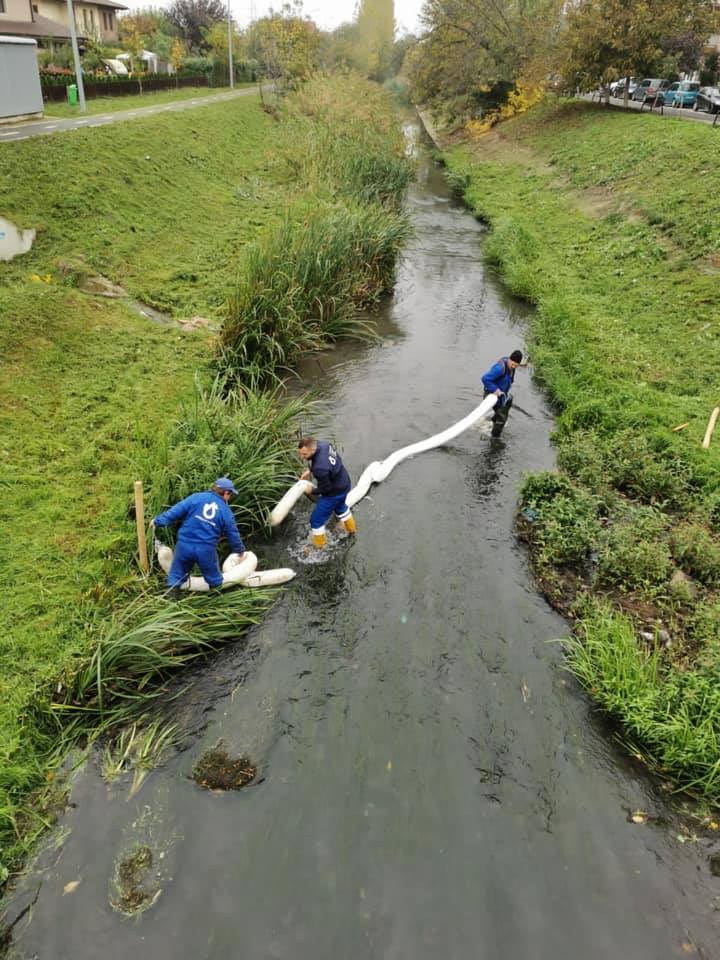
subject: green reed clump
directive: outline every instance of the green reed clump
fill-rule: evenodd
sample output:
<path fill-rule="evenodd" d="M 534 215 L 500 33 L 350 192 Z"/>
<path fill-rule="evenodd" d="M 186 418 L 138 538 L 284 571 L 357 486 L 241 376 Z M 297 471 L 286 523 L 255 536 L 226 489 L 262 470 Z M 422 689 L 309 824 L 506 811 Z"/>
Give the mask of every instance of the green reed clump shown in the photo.
<path fill-rule="evenodd" d="M 369 324 L 359 316 L 359 310 L 374 303 L 392 285 L 397 257 L 409 234 L 408 222 L 399 210 L 412 172 L 391 98 L 384 90 L 356 75 L 315 77 L 285 101 L 279 125 L 278 152 L 293 181 L 307 185 L 303 197 L 289 209 L 282 223 L 262 240 L 246 248 L 239 282 L 221 332 L 218 366 L 244 384 L 263 385 L 275 381 L 295 364 L 301 354 L 343 337 L 364 337 L 370 334 Z"/>
<path fill-rule="evenodd" d="M 675 776 L 683 786 L 713 800 L 720 798 L 720 672 L 716 660 L 710 665 L 699 665 L 694 671 L 683 671 L 666 662 L 656 644 L 647 649 L 638 644 L 632 623 L 604 602 L 587 601 L 576 637 L 567 643 L 570 669 L 608 712 L 621 719 L 623 729 L 643 753 L 651 756 L 653 765 L 663 773 Z"/>
<path fill-rule="evenodd" d="M 244 271 L 221 333 L 219 365 L 233 374 L 239 381 L 256 387 L 277 380 L 280 371 L 289 369 L 304 351 L 320 348 L 323 343 L 350 336 L 369 336 L 368 322 L 359 316 L 358 308 L 372 303 L 393 284 L 396 258 L 407 237 L 407 224 L 402 217 L 376 206 L 352 207 L 323 208 L 300 217 L 290 212 L 282 226 L 248 251 Z"/>
<path fill-rule="evenodd" d="M 193 398 L 181 405 L 179 415 L 159 456 L 150 463 L 140 465 L 150 484 L 150 504 L 156 513 L 194 492 L 208 488 L 218 476 L 228 475 L 239 493 L 230 503 L 242 532 L 256 531 L 265 525 L 268 512 L 295 477 L 297 465 L 294 458 L 294 446 L 290 441 L 296 418 L 307 405 L 305 398 L 289 399 L 280 397 L 276 392 L 229 385 L 224 376 L 218 376 L 207 386 L 197 379 Z"/>
<path fill-rule="evenodd" d="M 224 641 L 240 637 L 247 628 L 259 622 L 277 594 L 267 590 L 234 589 L 219 595 L 189 594 L 174 602 L 156 593 L 144 593 L 109 618 L 99 621 L 93 651 L 62 682 L 62 695 L 57 695 L 47 709 L 55 723 L 63 728 L 66 738 L 87 727 L 89 722 L 100 723 L 107 727 L 137 716 L 154 700 L 166 693 L 167 684 L 178 670 L 205 657 Z"/>
<path fill-rule="evenodd" d="M 297 131 L 291 146 L 287 149 L 286 160 L 294 175 L 314 185 L 315 189 L 326 192 L 329 198 L 351 200 L 364 204 L 377 204 L 396 211 L 401 207 L 407 187 L 414 174 L 413 165 L 405 154 L 404 145 L 397 131 L 379 133 L 370 127 L 344 132 L 324 121 L 295 116 L 290 122 Z M 297 143 L 303 144 L 304 149 L 298 150 Z"/>

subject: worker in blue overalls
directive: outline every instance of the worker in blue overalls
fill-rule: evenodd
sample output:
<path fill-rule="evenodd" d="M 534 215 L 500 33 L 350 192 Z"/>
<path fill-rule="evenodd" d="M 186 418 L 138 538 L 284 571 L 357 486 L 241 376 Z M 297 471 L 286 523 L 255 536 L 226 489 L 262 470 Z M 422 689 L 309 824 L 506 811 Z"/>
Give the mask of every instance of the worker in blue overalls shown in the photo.
<path fill-rule="evenodd" d="M 301 474 L 301 479 L 314 480 L 313 494 L 317 494 L 319 498 L 311 515 L 311 535 L 313 545 L 320 550 L 327 544 L 326 523 L 334 512 L 342 523 L 347 533 L 355 535 L 356 529 L 355 521 L 345 499 L 351 488 L 350 477 L 335 447 L 329 442 L 306 436 L 299 441 L 298 450 L 300 457 L 311 465 Z"/>
<path fill-rule="evenodd" d="M 482 381 L 484 388 L 484 397 L 494 393 L 498 398 L 493 417 L 492 437 L 498 438 L 501 434 L 509 415 L 513 401 L 510 392 L 513 385 L 516 370 L 522 361 L 522 351 L 514 350 L 509 356 L 500 358 L 482 377 Z"/>
<path fill-rule="evenodd" d="M 243 555 L 246 549 L 238 530 L 235 518 L 229 506 L 230 498 L 238 492 L 228 477 L 221 477 L 215 481 L 210 490 L 191 495 L 153 519 L 151 526 L 158 528 L 180 523 L 172 564 L 167 577 L 167 584 L 176 595 L 188 578 L 196 563 L 211 588 L 220 588 L 224 579 L 218 562 L 217 545 L 222 536 L 226 538 L 232 552 Z"/>

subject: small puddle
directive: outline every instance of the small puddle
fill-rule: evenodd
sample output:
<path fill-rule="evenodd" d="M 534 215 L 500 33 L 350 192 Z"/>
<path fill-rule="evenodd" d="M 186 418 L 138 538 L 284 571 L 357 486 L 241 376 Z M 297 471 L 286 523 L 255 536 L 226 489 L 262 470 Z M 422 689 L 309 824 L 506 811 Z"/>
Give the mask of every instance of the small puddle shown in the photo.
<path fill-rule="evenodd" d="M 35 229 L 21 230 L 8 220 L 0 217 L 0 260 L 9 261 L 20 255 L 28 252 L 31 248 L 36 235 Z"/>

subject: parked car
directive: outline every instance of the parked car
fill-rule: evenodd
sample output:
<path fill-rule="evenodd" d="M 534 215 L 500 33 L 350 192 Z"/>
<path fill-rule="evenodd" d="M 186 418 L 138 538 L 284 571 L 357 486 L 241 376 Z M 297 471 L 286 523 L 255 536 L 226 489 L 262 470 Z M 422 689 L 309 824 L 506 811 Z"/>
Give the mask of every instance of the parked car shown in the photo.
<path fill-rule="evenodd" d="M 716 87 L 701 87 L 692 108 L 696 111 L 706 111 L 712 114 L 716 114 L 720 112 L 720 88 Z"/>
<path fill-rule="evenodd" d="M 680 81 L 670 84 L 663 92 L 664 106 L 692 107 L 695 103 L 700 89 L 700 83 L 689 81 Z"/>
<path fill-rule="evenodd" d="M 646 78 L 639 83 L 633 93 L 631 99 L 642 103 L 652 101 L 664 90 L 667 85 L 667 81 L 659 78 Z"/>
<path fill-rule="evenodd" d="M 638 84 L 638 78 L 634 77 L 623 77 L 611 84 L 611 95 L 617 98 L 624 98 L 626 84 L 628 88 L 628 94 L 631 98 Z"/>

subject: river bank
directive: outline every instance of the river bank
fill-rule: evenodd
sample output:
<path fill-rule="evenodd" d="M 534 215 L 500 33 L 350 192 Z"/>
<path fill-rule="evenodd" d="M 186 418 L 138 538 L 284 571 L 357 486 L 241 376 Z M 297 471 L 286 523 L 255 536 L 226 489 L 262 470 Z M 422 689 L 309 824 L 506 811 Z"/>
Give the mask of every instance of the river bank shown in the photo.
<path fill-rule="evenodd" d="M 493 228 L 485 252 L 514 293 L 539 307 L 532 324 L 532 360 L 535 373 L 560 413 L 555 434 L 559 471 L 528 477 L 522 492 L 518 531 L 529 543 L 538 582 L 553 604 L 577 620 L 576 638 L 568 647 L 570 666 L 597 701 L 620 721 L 631 748 L 667 781 L 716 803 L 720 800 L 720 535 L 718 485 L 720 445 L 700 446 L 714 404 L 720 364 L 715 348 L 720 294 L 717 281 L 720 211 L 720 174 L 710 161 L 718 146 L 712 130 L 649 116 L 625 116 L 580 103 L 551 102 L 538 107 L 473 142 L 446 141 L 444 154 L 451 182 L 474 212 Z"/>
<path fill-rule="evenodd" d="M 361 195 L 360 186 L 383 193 L 404 189 L 402 147 L 390 101 L 377 88 L 352 78 L 316 82 L 290 104 L 278 104 L 272 116 L 253 98 L 123 123 L 123 150 L 116 149 L 117 130 L 92 129 L 0 146 L 1 214 L 20 228 L 38 231 L 31 251 L 1 267 L 0 304 L 2 315 L 3 474 L 6 569 L 9 583 L 2 614 L 0 740 L 0 881 L 5 881 L 64 798 L 60 767 L 70 745 L 144 709 L 133 688 L 158 695 L 171 672 L 258 619 L 273 599 L 266 591 L 233 591 L 195 622 L 200 598 L 189 598 L 173 628 L 155 599 L 161 580 L 140 581 L 134 571 L 132 479 L 144 479 L 150 515 L 221 473 L 231 473 L 238 488 L 237 519 L 251 537 L 264 528 L 266 512 L 293 475 L 293 417 L 301 407 L 259 387 L 276 381 L 290 361 L 251 357 L 259 375 L 250 382 L 237 355 L 231 372 L 218 341 L 251 355 L 234 311 L 232 339 L 224 328 L 239 290 L 248 310 L 262 294 L 262 268 L 267 249 L 277 253 L 276 232 L 300 233 L 309 210 L 341 222 L 349 206 L 356 239 L 364 239 L 361 213 L 374 216 L 373 227 L 386 224 L 377 206 L 385 204 L 398 242 L 403 230 L 388 201 Z M 306 349 L 341 335 L 366 333 L 355 324 L 354 303 L 372 303 L 391 282 L 397 246 L 391 237 L 368 267 L 360 258 L 343 263 L 344 247 L 335 256 L 331 282 L 341 269 L 358 287 L 332 288 L 343 322 L 318 321 L 314 300 L 298 311 L 285 343 Z M 348 155 L 358 174 L 343 198 L 329 166 L 307 164 L 330 145 L 337 165 Z M 334 110 L 350 115 L 337 140 L 365 127 L 345 154 L 322 119 Z M 359 167 L 365 142 L 387 165 Z M 197 641 L 193 650 L 179 636 L 190 628 Z M 332 245 L 332 224 L 324 233 Z"/>

